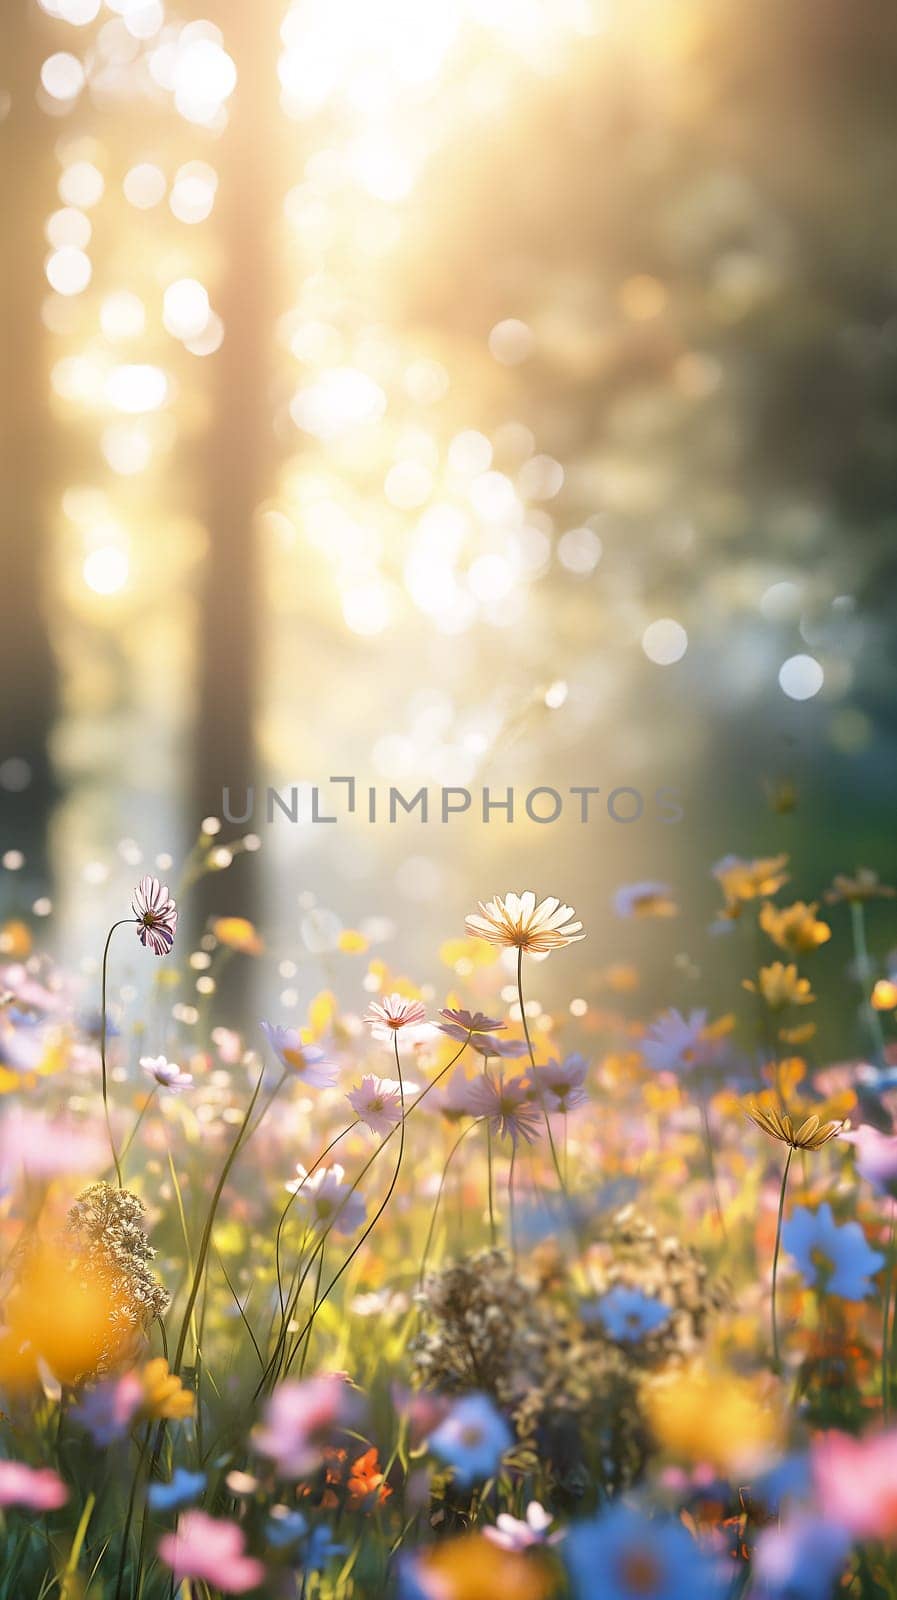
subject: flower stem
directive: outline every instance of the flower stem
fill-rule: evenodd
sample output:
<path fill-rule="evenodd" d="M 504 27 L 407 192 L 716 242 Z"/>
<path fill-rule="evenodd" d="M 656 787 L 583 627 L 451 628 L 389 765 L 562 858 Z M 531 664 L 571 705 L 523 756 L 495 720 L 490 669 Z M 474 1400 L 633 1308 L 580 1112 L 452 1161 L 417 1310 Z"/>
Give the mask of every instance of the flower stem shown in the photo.
<path fill-rule="evenodd" d="M 536 1069 L 535 1055 L 526 1018 L 522 982 L 523 947 L 518 945 L 517 964 L 517 991 L 522 1023 L 531 1063 L 534 1073 Z M 543 1104 L 543 1112 L 553 1164 L 560 1188 L 566 1199 L 570 1199 L 558 1157 L 547 1107 Z"/>
<path fill-rule="evenodd" d="M 438 1212 L 451 1163 L 463 1140 L 478 1126 L 478 1122 L 473 1122 L 464 1129 L 454 1143 L 444 1164 L 439 1184 L 422 1255 L 418 1281 L 419 1292 L 423 1290 L 430 1250 L 432 1245 Z"/>
<path fill-rule="evenodd" d="M 487 1142 L 487 1173 L 488 1195 L 488 1207 L 490 1231 L 490 1243 L 494 1250 L 496 1243 L 496 1228 L 494 1208 L 494 1193 L 493 1150 L 491 1129 L 487 1120 L 486 1126 Z"/>
<path fill-rule="evenodd" d="M 100 1039 L 102 1095 L 105 1119 L 116 1176 L 119 1189 L 123 1187 L 121 1168 L 114 1140 L 109 1108 L 106 1055 L 107 1029 L 107 984 L 108 958 L 112 937 L 117 928 L 135 920 L 131 918 L 117 920 L 110 928 L 105 943 L 102 960 Z"/>
<path fill-rule="evenodd" d="M 866 940 L 864 909 L 861 902 L 853 900 L 850 905 L 856 968 L 863 993 L 863 1011 L 875 1053 L 877 1066 L 883 1070 L 886 1065 L 885 1040 L 879 1014 L 872 1004 L 869 992 L 869 982 L 873 971 Z"/>
<path fill-rule="evenodd" d="M 772 1270 L 771 1299 L 771 1325 L 773 1348 L 773 1369 L 777 1375 L 781 1372 L 781 1364 L 777 1325 L 776 1306 L 778 1265 L 781 1245 L 782 1224 L 787 1182 L 794 1149 L 789 1147 L 783 1174 L 778 1206 L 776 1234 Z"/>

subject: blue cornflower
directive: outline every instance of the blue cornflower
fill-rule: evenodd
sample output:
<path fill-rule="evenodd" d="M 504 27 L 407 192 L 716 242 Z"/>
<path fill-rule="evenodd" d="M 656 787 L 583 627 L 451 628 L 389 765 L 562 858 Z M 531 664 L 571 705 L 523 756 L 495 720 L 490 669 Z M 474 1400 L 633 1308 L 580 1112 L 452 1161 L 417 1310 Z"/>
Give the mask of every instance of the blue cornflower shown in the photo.
<path fill-rule="evenodd" d="M 442 1462 L 453 1468 L 458 1484 L 465 1485 L 487 1478 L 498 1469 L 503 1455 L 511 1446 L 513 1437 L 506 1420 L 485 1394 L 472 1393 L 457 1399 L 449 1413 L 429 1437 L 429 1446 Z"/>
<path fill-rule="evenodd" d="M 169 1483 L 152 1483 L 147 1492 L 148 1504 L 153 1511 L 172 1512 L 192 1504 L 199 1498 L 206 1484 L 206 1475 L 202 1473 L 192 1473 L 181 1467 L 177 1467 Z"/>
<path fill-rule="evenodd" d="M 575 1525 L 568 1531 L 563 1550 L 577 1600 L 715 1600 L 724 1593 L 729 1578 L 714 1559 L 704 1554 L 680 1522 L 670 1517 L 653 1518 L 619 1503 L 598 1518 Z"/>
<path fill-rule="evenodd" d="M 582 1303 L 581 1312 L 584 1322 L 599 1321 L 610 1338 L 622 1342 L 635 1342 L 645 1337 L 669 1321 L 670 1308 L 656 1298 L 646 1295 L 637 1289 L 618 1284 L 599 1298 Z"/>
<path fill-rule="evenodd" d="M 670 1009 L 662 1014 L 649 1028 L 641 1046 L 642 1053 L 647 1063 L 656 1071 L 684 1072 L 693 1068 L 699 1059 L 703 1032 L 707 1023 L 707 1011 L 692 1010 L 687 1019 L 676 1009 Z"/>
<path fill-rule="evenodd" d="M 884 1265 L 884 1256 L 870 1248 L 860 1224 L 854 1221 L 839 1226 L 835 1223 L 830 1204 L 826 1201 L 814 1212 L 803 1206 L 796 1207 L 781 1230 L 784 1247 L 794 1259 L 806 1283 L 848 1300 L 863 1300 L 871 1291 L 870 1277 Z"/>

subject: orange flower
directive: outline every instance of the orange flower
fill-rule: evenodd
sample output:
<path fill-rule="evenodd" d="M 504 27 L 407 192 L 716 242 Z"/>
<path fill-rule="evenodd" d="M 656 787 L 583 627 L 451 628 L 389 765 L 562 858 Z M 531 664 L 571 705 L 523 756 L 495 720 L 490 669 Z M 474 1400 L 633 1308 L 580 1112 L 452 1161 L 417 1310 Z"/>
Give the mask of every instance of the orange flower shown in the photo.
<path fill-rule="evenodd" d="M 779 948 L 793 955 L 809 953 L 828 941 L 831 937 L 831 927 L 815 917 L 818 901 L 809 904 L 799 901 L 788 907 L 780 909 L 769 902 L 763 903 L 759 919 L 760 927 Z"/>
<path fill-rule="evenodd" d="M 144 1390 L 143 1413 L 147 1418 L 157 1419 L 180 1420 L 192 1416 L 195 1408 L 195 1396 L 184 1388 L 180 1378 L 170 1372 L 167 1360 L 161 1356 L 151 1360 L 145 1365 L 140 1375 Z"/>

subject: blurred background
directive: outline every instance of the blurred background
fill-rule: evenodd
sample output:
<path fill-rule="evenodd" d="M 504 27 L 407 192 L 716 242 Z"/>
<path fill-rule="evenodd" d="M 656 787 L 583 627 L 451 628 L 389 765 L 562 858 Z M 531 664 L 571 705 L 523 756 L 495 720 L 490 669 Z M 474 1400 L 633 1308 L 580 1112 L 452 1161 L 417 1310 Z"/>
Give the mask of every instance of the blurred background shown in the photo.
<path fill-rule="evenodd" d="M 574 903 L 592 937 L 565 957 L 564 986 L 627 949 L 609 897 L 627 879 L 668 881 L 682 906 L 676 949 L 688 949 L 720 904 L 708 867 L 720 856 L 789 850 L 804 898 L 862 860 L 894 872 L 897 459 L 897 212 L 893 204 L 897 15 L 867 0 L 452 0 L 6 0 L 0 54 L 3 375 L 0 790 L 5 910 L 38 904 L 71 960 L 92 949 L 134 877 L 150 869 L 174 882 L 204 818 L 220 816 L 222 786 L 313 784 L 343 773 L 378 787 L 513 786 L 675 787 L 686 818 L 665 827 L 650 804 L 638 824 L 580 823 L 572 806 L 556 824 L 345 820 L 332 827 L 255 819 L 260 842 L 207 882 L 201 908 L 248 914 L 284 949 L 326 956 L 341 928 L 362 927 L 421 977 L 477 898 L 530 886 Z"/>

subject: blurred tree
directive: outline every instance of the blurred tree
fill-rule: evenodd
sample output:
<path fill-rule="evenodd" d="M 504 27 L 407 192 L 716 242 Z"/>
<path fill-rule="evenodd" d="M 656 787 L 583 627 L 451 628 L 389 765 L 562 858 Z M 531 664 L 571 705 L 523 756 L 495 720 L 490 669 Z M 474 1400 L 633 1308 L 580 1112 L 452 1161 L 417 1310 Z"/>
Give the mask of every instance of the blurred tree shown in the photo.
<path fill-rule="evenodd" d="M 47 609 L 43 593 L 47 540 L 46 400 L 41 311 L 45 283 L 42 262 L 46 247 L 43 231 L 46 192 L 52 188 L 53 127 L 37 106 L 36 93 L 42 56 L 39 26 L 26 0 L 14 0 L 4 11 L 0 98 L 7 114 L 0 124 L 0 207 L 7 226 L 15 229 L 15 249 L 4 247 L 0 280 L 0 314 L 3 381 L 0 391 L 0 480 L 3 484 L 0 597 L 0 763 L 15 758 L 28 764 L 32 778 L 26 787 L 3 788 L 3 842 L 23 847 L 37 877 L 43 877 L 46 864 L 46 829 L 54 794 L 48 745 L 56 702 L 55 664 L 46 626 Z"/>

